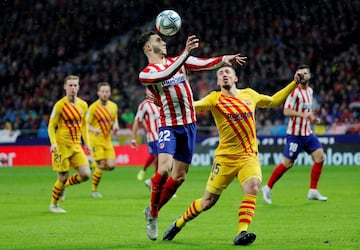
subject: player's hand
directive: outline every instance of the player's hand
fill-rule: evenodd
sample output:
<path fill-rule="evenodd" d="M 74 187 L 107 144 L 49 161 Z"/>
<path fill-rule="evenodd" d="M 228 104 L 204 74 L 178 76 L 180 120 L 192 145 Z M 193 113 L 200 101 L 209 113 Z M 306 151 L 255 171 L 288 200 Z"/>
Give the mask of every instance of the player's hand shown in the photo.
<path fill-rule="evenodd" d="M 300 81 L 304 78 L 303 74 L 302 74 L 298 72 L 296 72 L 294 76 L 294 81 L 298 84 L 302 82 Z"/>
<path fill-rule="evenodd" d="M 195 49 L 199 47 L 199 39 L 194 35 L 192 35 L 188 37 L 187 40 L 185 49 L 190 53 L 191 52 Z"/>
<path fill-rule="evenodd" d="M 161 107 L 161 103 L 160 98 L 155 96 L 151 93 L 147 93 L 146 95 L 146 99 L 155 104 L 156 106 Z"/>
<path fill-rule="evenodd" d="M 305 114 L 305 119 L 306 119 L 310 122 L 315 124 L 319 124 L 320 123 L 320 119 L 314 116 L 313 112 L 310 112 Z"/>
<path fill-rule="evenodd" d="M 119 130 L 119 126 L 114 124 L 112 129 L 112 133 L 113 135 L 117 135 L 117 133 Z"/>
<path fill-rule="evenodd" d="M 137 150 L 138 146 L 138 145 L 135 139 L 132 139 L 130 145 L 133 150 Z"/>
<path fill-rule="evenodd" d="M 231 55 L 224 55 L 223 59 L 224 63 L 228 65 L 232 65 L 233 62 L 234 64 L 234 62 L 242 66 L 243 65 L 246 63 L 247 57 L 245 56 L 241 56 L 240 52 L 239 54 Z"/>
<path fill-rule="evenodd" d="M 57 152 L 58 148 L 57 149 L 57 145 L 51 145 L 50 150 L 50 152 L 54 153 Z"/>

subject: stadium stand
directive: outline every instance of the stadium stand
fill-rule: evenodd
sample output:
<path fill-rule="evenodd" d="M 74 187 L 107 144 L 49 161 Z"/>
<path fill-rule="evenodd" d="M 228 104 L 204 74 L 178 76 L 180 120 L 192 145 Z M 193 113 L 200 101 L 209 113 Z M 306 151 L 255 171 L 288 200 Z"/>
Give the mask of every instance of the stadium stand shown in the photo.
<path fill-rule="evenodd" d="M 98 81 L 110 81 L 114 90 L 113 100 L 119 105 L 119 117 L 125 112 L 134 112 L 137 105 L 143 97 L 143 89 L 138 80 L 138 73 L 147 62 L 135 45 L 137 37 L 145 27 L 152 27 L 156 14 L 166 8 L 176 9 L 183 19 L 183 29 L 174 37 L 165 39 L 171 49 L 168 55 L 175 55 L 183 49 L 187 35 L 194 33 L 201 38 L 201 49 L 194 53 L 198 56 L 207 56 L 228 53 L 240 52 L 248 56 L 247 66 L 237 70 L 240 81 L 239 87 L 250 86 L 260 92 L 272 94 L 290 79 L 298 63 L 308 63 L 313 73 L 312 83 L 316 96 L 316 111 L 322 120 L 321 127 L 316 130 L 325 133 L 339 133 L 360 133 L 359 44 L 355 34 L 359 32 L 358 20 L 360 5 L 359 1 L 320 0 L 316 2 L 308 0 L 300 1 L 270 0 L 237 1 L 163 0 L 155 4 L 148 0 L 130 1 L 106 1 L 17 0 L 2 2 L 0 10 L 0 92 L 0 128 L 9 127 L 29 131 L 28 136 L 46 136 L 47 121 L 53 104 L 62 94 L 62 81 L 67 74 L 78 74 L 81 78 L 80 96 L 89 102 L 96 98 L 95 87 Z M 273 110 L 257 110 L 258 134 L 283 134 L 285 121 L 281 108 Z M 201 97 L 216 87 L 214 72 L 191 74 L 196 99 Z M 199 115 L 199 126 L 212 126 L 212 120 L 207 114 Z M 129 122 L 121 119 L 121 127 L 127 127 Z M 335 126 L 341 123 L 341 131 Z"/>

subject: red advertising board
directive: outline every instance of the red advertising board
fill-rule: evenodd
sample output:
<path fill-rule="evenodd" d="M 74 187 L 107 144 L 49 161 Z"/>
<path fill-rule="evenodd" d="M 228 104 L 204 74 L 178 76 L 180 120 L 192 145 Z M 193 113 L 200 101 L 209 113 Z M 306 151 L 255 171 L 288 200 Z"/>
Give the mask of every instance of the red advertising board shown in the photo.
<path fill-rule="evenodd" d="M 44 167 L 51 166 L 51 154 L 49 150 L 51 148 L 48 146 L 0 146 L 0 167 L 13 167 L 39 166 Z M 131 149 L 129 145 L 115 146 L 116 158 L 117 166 L 136 166 L 143 165 L 147 157 L 148 151 L 147 145 L 139 145 L 139 148 L 136 150 Z"/>

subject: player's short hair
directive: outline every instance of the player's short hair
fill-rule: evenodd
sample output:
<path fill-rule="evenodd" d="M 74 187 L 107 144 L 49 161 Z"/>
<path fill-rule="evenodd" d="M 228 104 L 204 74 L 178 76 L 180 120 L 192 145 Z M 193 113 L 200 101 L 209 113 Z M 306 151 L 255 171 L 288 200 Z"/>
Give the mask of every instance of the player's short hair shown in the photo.
<path fill-rule="evenodd" d="M 140 35 L 137 40 L 137 46 L 139 50 L 143 51 L 143 49 L 145 45 L 149 40 L 152 35 L 159 34 L 155 31 L 151 30 L 151 31 L 146 32 Z"/>
<path fill-rule="evenodd" d="M 64 80 L 64 86 L 66 84 L 68 80 L 79 80 L 80 79 L 79 76 L 73 75 L 68 75 Z"/>
<path fill-rule="evenodd" d="M 103 86 L 109 86 L 111 88 L 110 84 L 107 82 L 99 82 L 97 85 L 97 90 L 98 90 Z"/>
<path fill-rule="evenodd" d="M 297 69 L 297 70 L 304 69 L 308 69 L 310 72 L 310 67 L 309 66 L 305 64 L 302 64 L 298 66 Z"/>
<path fill-rule="evenodd" d="M 237 74 L 236 67 L 235 69 L 234 65 L 222 64 L 224 65 L 222 65 L 218 68 L 216 70 L 217 73 L 219 69 L 229 67 L 227 68 L 231 68 L 235 74 L 236 75 Z"/>

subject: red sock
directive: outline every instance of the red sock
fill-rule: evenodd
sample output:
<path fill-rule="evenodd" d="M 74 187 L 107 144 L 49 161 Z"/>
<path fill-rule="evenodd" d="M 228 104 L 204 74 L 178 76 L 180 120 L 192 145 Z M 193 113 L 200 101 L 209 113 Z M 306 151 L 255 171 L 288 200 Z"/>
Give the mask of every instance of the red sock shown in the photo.
<path fill-rule="evenodd" d="M 146 171 L 146 170 L 153 162 L 157 156 L 157 155 L 152 154 L 150 155 L 149 155 L 145 162 L 144 167 L 143 165 L 143 170 Z"/>
<path fill-rule="evenodd" d="M 159 209 L 168 202 L 168 201 L 175 193 L 178 188 L 181 184 L 182 183 L 175 182 L 172 177 L 169 177 L 166 182 L 163 188 L 160 199 L 159 205 Z"/>
<path fill-rule="evenodd" d="M 273 171 L 271 176 L 268 181 L 267 186 L 271 188 L 272 188 L 275 183 L 279 180 L 284 173 L 288 170 L 283 163 L 280 163 Z"/>
<path fill-rule="evenodd" d="M 162 190 L 165 182 L 166 182 L 167 176 L 160 175 L 157 171 L 151 179 L 152 183 L 151 188 L 151 207 L 150 212 L 151 216 L 157 217 L 158 216 L 159 204 L 160 199 Z"/>
<path fill-rule="evenodd" d="M 315 162 L 312 167 L 310 178 L 310 188 L 313 189 L 317 189 L 318 182 L 320 178 L 321 172 L 322 172 L 323 162 Z"/>

